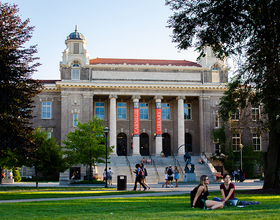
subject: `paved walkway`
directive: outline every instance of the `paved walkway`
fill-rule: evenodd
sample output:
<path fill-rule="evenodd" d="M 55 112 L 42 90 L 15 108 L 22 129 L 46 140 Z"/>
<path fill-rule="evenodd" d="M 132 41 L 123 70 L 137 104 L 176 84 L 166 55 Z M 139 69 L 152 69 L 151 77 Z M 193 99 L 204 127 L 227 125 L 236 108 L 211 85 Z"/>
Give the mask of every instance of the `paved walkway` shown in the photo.
<path fill-rule="evenodd" d="M 52 201 L 64 200 L 85 199 L 115 198 L 134 197 L 160 196 L 173 195 L 177 195 L 186 193 L 190 193 L 193 188 L 198 184 L 196 183 L 190 183 L 192 184 L 185 183 L 181 183 L 178 188 L 162 188 L 162 184 L 150 184 L 151 189 L 150 193 L 138 194 L 116 195 L 97 196 L 79 197 L 55 198 L 30 199 L 12 200 L 0 200 L 0 203 L 5 203 L 28 202 Z M 263 185 L 263 181 L 247 180 L 241 183 L 240 182 L 234 183 L 236 187 L 236 190 L 246 190 L 261 189 Z M 35 183 L 16 183 L 12 184 L 1 184 L 0 187 L 17 187 L 15 186 L 24 187 L 35 187 Z M 210 183 L 208 186 L 209 191 L 219 191 L 219 183 Z M 60 187 L 59 183 L 39 183 L 39 187 Z M 127 184 L 127 190 L 132 190 L 134 184 Z M 105 185 L 100 185 L 92 186 L 89 187 L 101 187 Z M 87 185 L 78 185 L 74 187 L 84 187 Z M 113 185 L 109 187 L 117 187 L 117 185 Z M 73 187 L 72 185 L 69 187 Z"/>

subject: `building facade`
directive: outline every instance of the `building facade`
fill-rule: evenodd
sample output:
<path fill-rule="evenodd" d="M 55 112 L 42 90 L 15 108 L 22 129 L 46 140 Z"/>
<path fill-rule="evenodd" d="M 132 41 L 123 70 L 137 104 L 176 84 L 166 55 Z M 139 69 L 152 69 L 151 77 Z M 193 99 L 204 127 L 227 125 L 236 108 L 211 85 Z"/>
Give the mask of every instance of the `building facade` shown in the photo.
<path fill-rule="evenodd" d="M 192 155 L 198 155 L 204 152 L 208 154 L 215 153 L 217 146 L 211 139 L 210 131 L 221 126 L 218 115 L 219 99 L 223 96 L 228 80 L 228 68 L 225 61 L 215 58 L 210 48 L 205 48 L 205 56 L 197 63 L 184 60 L 163 60 L 90 58 L 86 48 L 87 40 L 82 34 L 76 30 L 65 39 L 66 48 L 63 53 L 63 58 L 60 64 L 61 80 L 43 80 L 44 89 L 35 99 L 35 108 L 32 114 L 36 116 L 33 120 L 34 127 L 40 126 L 59 142 L 65 139 L 67 134 L 75 129 L 77 124 L 76 119 L 80 122 L 84 123 L 96 116 L 104 120 L 103 125 L 109 127 L 109 146 L 115 146 L 112 154 L 117 156 L 127 155 L 131 156 L 136 155 L 159 155 L 162 151 L 167 155 L 184 155 L 187 150 Z"/>

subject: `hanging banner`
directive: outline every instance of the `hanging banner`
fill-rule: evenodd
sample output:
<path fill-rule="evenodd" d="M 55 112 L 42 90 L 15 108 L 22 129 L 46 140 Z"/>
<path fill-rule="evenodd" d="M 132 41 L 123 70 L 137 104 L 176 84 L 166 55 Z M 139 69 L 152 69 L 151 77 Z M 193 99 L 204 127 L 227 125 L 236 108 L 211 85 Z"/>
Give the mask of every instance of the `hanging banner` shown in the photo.
<path fill-rule="evenodd" d="M 133 105 L 133 134 L 134 138 L 135 136 L 139 136 L 140 132 L 139 123 L 139 102 L 134 102 Z"/>
<path fill-rule="evenodd" d="M 161 102 L 156 102 L 156 136 L 161 136 L 162 134 L 162 115 Z"/>

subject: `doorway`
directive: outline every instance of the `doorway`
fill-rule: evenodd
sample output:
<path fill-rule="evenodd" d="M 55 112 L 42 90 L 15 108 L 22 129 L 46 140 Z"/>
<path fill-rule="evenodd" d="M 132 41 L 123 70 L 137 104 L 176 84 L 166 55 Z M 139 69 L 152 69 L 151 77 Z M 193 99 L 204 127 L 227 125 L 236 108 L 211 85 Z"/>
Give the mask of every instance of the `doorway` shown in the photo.
<path fill-rule="evenodd" d="M 127 156 L 127 137 L 125 133 L 119 133 L 117 137 L 117 155 L 120 156 Z"/>
<path fill-rule="evenodd" d="M 149 138 L 148 134 L 144 133 L 140 134 L 140 152 L 141 156 L 149 156 Z"/>
<path fill-rule="evenodd" d="M 163 153 L 167 156 L 171 156 L 171 139 L 169 134 L 168 133 L 164 133 L 163 135 L 162 133 L 162 143 Z"/>

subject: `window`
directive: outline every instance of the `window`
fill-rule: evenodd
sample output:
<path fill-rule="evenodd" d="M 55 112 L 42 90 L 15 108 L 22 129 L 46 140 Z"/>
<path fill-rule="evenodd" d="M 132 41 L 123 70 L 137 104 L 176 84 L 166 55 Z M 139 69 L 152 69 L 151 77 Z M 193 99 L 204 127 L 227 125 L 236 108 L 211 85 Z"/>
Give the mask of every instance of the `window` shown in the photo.
<path fill-rule="evenodd" d="M 186 120 L 190 120 L 191 118 L 191 104 L 184 104 L 184 119 Z"/>
<path fill-rule="evenodd" d="M 78 61 L 74 61 L 72 67 L 72 80 L 80 80 L 80 66 Z"/>
<path fill-rule="evenodd" d="M 252 120 L 254 121 L 259 120 L 260 113 L 259 108 L 258 106 L 252 106 Z"/>
<path fill-rule="evenodd" d="M 147 120 L 148 118 L 148 103 L 140 103 L 139 107 L 140 120 Z"/>
<path fill-rule="evenodd" d="M 253 134 L 253 138 L 254 150 L 256 151 L 260 151 L 261 149 L 261 141 L 260 136 L 256 135 L 258 134 Z"/>
<path fill-rule="evenodd" d="M 72 80 L 80 80 L 80 69 L 72 69 Z"/>
<path fill-rule="evenodd" d="M 219 114 L 215 114 L 215 128 L 219 128 Z"/>
<path fill-rule="evenodd" d="M 44 101 L 46 102 L 42 102 L 42 119 L 51 119 L 51 102 L 50 102 Z"/>
<path fill-rule="evenodd" d="M 240 112 L 238 108 L 235 113 L 232 114 L 232 120 L 239 120 L 240 118 Z"/>
<path fill-rule="evenodd" d="M 95 116 L 100 119 L 104 119 L 104 102 L 95 102 Z"/>
<path fill-rule="evenodd" d="M 238 132 L 237 134 L 233 134 L 232 137 L 232 145 L 233 151 L 239 151 L 240 149 L 240 143 L 241 143 L 240 139 L 240 135 Z"/>
<path fill-rule="evenodd" d="M 167 120 L 170 119 L 170 105 L 167 103 L 162 103 L 162 118 L 163 120 Z"/>
<path fill-rule="evenodd" d="M 126 103 L 117 103 L 117 119 L 126 119 Z"/>
<path fill-rule="evenodd" d="M 79 54 L 79 43 L 74 43 L 74 54 Z"/>
<path fill-rule="evenodd" d="M 79 114 L 75 113 L 73 115 L 73 126 L 76 127 L 77 127 L 78 121 L 76 120 L 78 115 Z"/>
<path fill-rule="evenodd" d="M 219 69 L 217 68 L 212 68 L 212 82 L 215 83 L 219 83 Z"/>
<path fill-rule="evenodd" d="M 49 139 L 50 139 L 52 135 L 51 136 L 51 132 L 47 132 L 48 138 Z"/>

